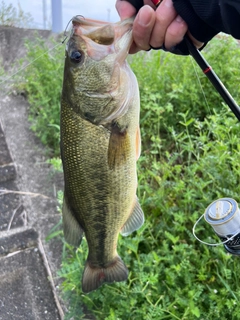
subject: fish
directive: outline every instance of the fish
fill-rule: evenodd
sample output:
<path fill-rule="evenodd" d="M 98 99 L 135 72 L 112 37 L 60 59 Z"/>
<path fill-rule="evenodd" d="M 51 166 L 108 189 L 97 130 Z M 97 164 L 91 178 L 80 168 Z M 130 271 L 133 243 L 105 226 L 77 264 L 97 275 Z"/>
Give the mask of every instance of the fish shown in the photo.
<path fill-rule="evenodd" d="M 117 252 L 117 246 L 119 234 L 126 236 L 141 227 L 144 222 L 144 214 L 137 197 L 137 173 L 136 164 L 141 152 L 141 141 L 139 123 L 140 104 L 138 82 L 126 60 L 132 41 L 132 34 L 133 18 L 114 23 L 98 21 L 75 16 L 72 20 L 72 28 L 66 48 L 61 103 L 60 132 L 60 144 L 65 186 L 62 211 L 63 229 L 65 240 L 73 246 L 78 247 L 84 234 L 88 245 L 88 255 L 82 277 L 82 292 L 88 293 L 98 288 L 104 283 L 120 282 L 128 279 L 128 269 Z"/>

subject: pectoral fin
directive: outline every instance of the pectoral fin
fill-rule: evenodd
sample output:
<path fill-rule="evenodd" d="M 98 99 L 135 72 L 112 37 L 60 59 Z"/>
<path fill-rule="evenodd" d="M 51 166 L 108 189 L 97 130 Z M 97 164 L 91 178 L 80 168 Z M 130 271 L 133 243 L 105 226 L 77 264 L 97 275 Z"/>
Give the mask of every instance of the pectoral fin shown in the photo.
<path fill-rule="evenodd" d="M 123 163 L 125 163 L 130 152 L 130 138 L 127 129 L 121 130 L 117 125 L 112 127 L 109 141 L 108 152 L 108 164 L 110 169 L 115 169 L 115 168 Z"/>
<path fill-rule="evenodd" d="M 132 212 L 130 216 L 122 228 L 120 232 L 123 236 L 127 236 L 133 232 L 134 231 L 138 229 L 143 225 L 144 221 L 144 214 L 137 198 L 136 197 L 136 202 Z"/>
<path fill-rule="evenodd" d="M 136 137 L 136 160 L 138 160 L 140 156 L 141 152 L 141 140 L 140 127 L 137 128 Z"/>
<path fill-rule="evenodd" d="M 62 209 L 63 221 L 63 228 L 65 240 L 70 244 L 76 247 L 80 245 L 84 231 L 83 230 L 74 216 L 68 203 L 67 197 L 68 196 L 64 195 L 63 205 Z"/>

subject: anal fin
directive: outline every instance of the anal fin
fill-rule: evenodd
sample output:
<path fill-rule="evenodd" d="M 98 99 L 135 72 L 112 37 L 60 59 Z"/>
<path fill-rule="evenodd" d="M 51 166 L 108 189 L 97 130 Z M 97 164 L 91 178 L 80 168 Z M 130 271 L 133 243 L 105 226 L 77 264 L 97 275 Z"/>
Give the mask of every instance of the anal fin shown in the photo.
<path fill-rule="evenodd" d="M 144 214 L 140 205 L 137 196 L 136 198 L 136 202 L 131 214 L 126 222 L 122 228 L 120 232 L 122 236 L 127 236 L 133 232 L 134 231 L 138 229 L 143 225 L 144 221 Z"/>
<path fill-rule="evenodd" d="M 68 203 L 66 195 L 64 195 L 62 211 L 63 219 L 63 228 L 65 240 L 70 244 L 76 247 L 80 245 L 84 231 L 83 230 L 74 216 L 72 212 Z"/>

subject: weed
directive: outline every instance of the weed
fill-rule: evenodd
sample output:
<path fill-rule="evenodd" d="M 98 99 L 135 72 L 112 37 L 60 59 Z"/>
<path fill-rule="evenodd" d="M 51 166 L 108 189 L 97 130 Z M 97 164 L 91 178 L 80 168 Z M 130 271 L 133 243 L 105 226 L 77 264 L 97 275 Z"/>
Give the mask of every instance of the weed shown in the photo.
<path fill-rule="evenodd" d="M 8 26 L 23 27 L 32 27 L 33 25 L 33 20 L 32 16 L 28 13 L 24 13 L 19 3 L 18 4 L 18 10 L 11 4 L 5 4 L 5 1 L 2 0 L 0 4 L 0 25 Z"/>
<path fill-rule="evenodd" d="M 83 304 L 100 320 L 132 319 L 136 320 L 173 319 L 189 320 L 238 319 L 240 311 L 239 303 L 240 293 L 238 286 L 239 259 L 225 252 L 223 247 L 210 248 L 197 242 L 192 235 L 192 226 L 212 201 L 220 197 L 229 196 L 235 198 L 239 203 L 240 185 L 239 181 L 240 163 L 239 124 L 202 73 L 196 77 L 190 57 L 177 57 L 163 52 L 139 53 L 130 59 L 131 65 L 138 78 L 141 96 L 141 118 L 142 154 L 138 162 L 138 195 L 146 217 L 146 222 L 142 228 L 127 238 L 119 238 L 118 252 L 130 270 L 128 282 L 105 285 L 95 292 L 85 295 L 81 292 L 81 276 L 87 255 L 87 247 L 85 239 L 77 251 L 64 243 L 63 261 L 59 276 L 64 279 L 62 289 L 69 302 L 69 312 L 65 319 L 73 318 L 76 320 L 84 318 Z M 54 149 L 54 154 L 59 155 L 58 143 L 59 137 L 59 108 L 62 77 L 62 63 L 63 53 L 58 51 L 53 55 L 47 55 L 37 61 L 31 72 L 26 75 L 27 81 L 25 85 L 31 106 L 30 113 L 33 128 L 45 143 Z M 205 50 L 207 59 L 212 63 L 216 72 L 227 85 L 234 96 L 239 99 L 239 91 L 238 80 L 240 71 L 239 49 L 234 40 L 225 37 L 213 41 Z M 220 241 L 211 228 L 202 221 L 197 228 L 197 234 L 203 241 L 210 242 Z M 29 46 L 29 57 L 34 58 L 45 50 L 42 44 L 33 48 Z M 59 231 L 53 230 L 53 235 L 59 235 Z"/>
<path fill-rule="evenodd" d="M 30 42 L 26 42 L 26 46 L 28 51 L 27 57 L 29 61 L 34 61 L 29 68 L 25 69 L 25 82 L 20 84 L 21 90 L 24 90 L 30 104 L 29 117 L 31 124 L 31 128 L 45 145 L 47 145 L 52 151 L 54 155 L 59 155 L 60 113 L 60 109 L 61 91 L 63 71 L 64 53 L 64 47 L 59 45 L 53 38 L 51 41 L 51 47 L 55 48 L 54 51 L 50 51 L 44 39 L 37 38 L 34 44 Z"/>

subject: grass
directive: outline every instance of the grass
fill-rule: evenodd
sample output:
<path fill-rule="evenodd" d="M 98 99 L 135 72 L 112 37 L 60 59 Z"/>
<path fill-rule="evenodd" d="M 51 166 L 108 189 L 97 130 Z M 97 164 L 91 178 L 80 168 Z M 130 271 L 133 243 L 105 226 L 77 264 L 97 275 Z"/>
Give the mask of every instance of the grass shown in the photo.
<path fill-rule="evenodd" d="M 83 319 L 85 311 L 83 305 L 100 320 L 132 319 L 137 320 L 167 319 L 190 320 L 238 319 L 240 311 L 239 303 L 240 293 L 238 286 L 239 258 L 227 254 L 223 247 L 208 247 L 197 242 L 192 234 L 192 227 L 210 203 L 220 197 L 231 197 L 240 203 L 240 161 L 239 123 L 202 73 L 198 71 L 190 57 L 180 57 L 160 52 L 142 53 L 130 57 L 130 63 L 138 79 L 141 97 L 141 118 L 142 154 L 138 162 L 138 195 L 146 217 L 146 222 L 142 228 L 129 237 L 119 239 L 119 253 L 130 270 L 129 280 L 125 283 L 105 285 L 95 292 L 85 295 L 81 292 L 81 276 L 87 253 L 87 246 L 85 240 L 77 251 L 64 243 L 62 267 L 58 274 L 63 280 L 62 289 L 63 295 L 69 303 L 69 309 L 65 319 Z M 59 154 L 59 109 L 64 52 L 57 50 L 53 53 L 46 54 L 34 63 L 25 75 L 26 82 L 22 84 L 31 105 L 30 114 L 33 129 L 57 158 Z M 239 101 L 239 83 L 240 71 L 239 48 L 235 41 L 227 37 L 214 39 L 204 50 L 205 56 L 235 98 Z M 198 237 L 207 242 L 218 242 L 219 240 L 210 227 L 202 220 L 196 230 Z M 29 45 L 28 59 L 33 59 L 47 50 L 43 42 L 36 46 Z M 59 161 L 55 158 L 52 162 L 59 166 Z M 58 230 L 53 236 L 63 236 Z"/>
<path fill-rule="evenodd" d="M 64 46 L 52 39 L 50 43 L 51 50 L 49 50 L 49 45 L 46 44 L 44 39 L 37 38 L 34 43 L 28 42 L 25 44 L 28 51 L 27 59 L 32 62 L 31 67 L 25 68 L 25 82 L 19 84 L 19 90 L 24 91 L 31 106 L 29 112 L 29 119 L 31 123 L 31 128 L 36 134 L 36 136 L 40 138 L 41 142 L 47 146 L 52 155 L 58 156 L 59 154 L 60 110 L 61 89 L 63 73 L 64 53 Z"/>

